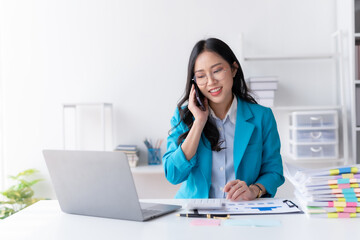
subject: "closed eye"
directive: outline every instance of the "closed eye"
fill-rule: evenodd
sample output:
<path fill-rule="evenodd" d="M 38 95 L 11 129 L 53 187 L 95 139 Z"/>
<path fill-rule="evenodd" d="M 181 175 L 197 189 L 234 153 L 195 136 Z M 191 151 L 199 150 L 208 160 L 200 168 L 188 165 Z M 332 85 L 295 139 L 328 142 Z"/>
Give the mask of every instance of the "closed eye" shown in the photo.
<path fill-rule="evenodd" d="M 222 71 L 224 69 L 222 68 L 218 68 L 220 69 L 216 69 L 213 73 L 217 73 Z"/>

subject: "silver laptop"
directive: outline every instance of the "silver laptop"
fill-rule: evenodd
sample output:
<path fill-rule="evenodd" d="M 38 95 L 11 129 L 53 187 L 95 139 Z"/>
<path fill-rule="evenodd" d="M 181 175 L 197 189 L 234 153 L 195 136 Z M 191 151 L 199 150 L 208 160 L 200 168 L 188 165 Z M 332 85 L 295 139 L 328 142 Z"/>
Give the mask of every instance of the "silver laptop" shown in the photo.
<path fill-rule="evenodd" d="M 120 152 L 77 151 L 57 150 L 44 150 L 43 152 L 53 185 L 62 211 L 72 214 L 121 219 L 127 220 L 142 221 L 148 220 L 174 211 L 182 207 L 181 206 L 173 205 L 146 203 L 140 203 L 138 197 L 128 162 L 125 154 Z"/>

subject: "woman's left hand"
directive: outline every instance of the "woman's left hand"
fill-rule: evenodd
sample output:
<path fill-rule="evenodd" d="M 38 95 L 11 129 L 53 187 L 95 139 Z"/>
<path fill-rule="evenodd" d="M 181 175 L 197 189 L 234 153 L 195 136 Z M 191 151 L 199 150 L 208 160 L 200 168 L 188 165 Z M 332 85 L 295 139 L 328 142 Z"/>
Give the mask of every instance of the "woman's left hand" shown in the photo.
<path fill-rule="evenodd" d="M 247 186 L 246 182 L 242 181 L 237 179 L 238 180 L 234 180 L 227 183 L 224 188 L 224 192 L 226 192 L 228 193 L 226 199 L 233 200 L 231 201 L 246 200 L 252 200 L 256 198 L 257 197 L 257 193 L 254 190 L 254 188 L 251 188 Z"/>

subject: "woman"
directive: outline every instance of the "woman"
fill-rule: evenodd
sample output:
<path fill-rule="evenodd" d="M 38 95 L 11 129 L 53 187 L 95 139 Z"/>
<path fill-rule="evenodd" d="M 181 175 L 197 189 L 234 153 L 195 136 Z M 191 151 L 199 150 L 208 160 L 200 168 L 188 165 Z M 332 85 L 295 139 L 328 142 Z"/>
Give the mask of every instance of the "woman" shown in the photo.
<path fill-rule="evenodd" d="M 278 187 L 284 183 L 282 163 L 280 152 L 280 141 L 275 120 L 271 109 L 258 105 L 254 99 L 249 94 L 240 64 L 233 52 L 227 44 L 218 39 L 212 38 L 200 41 L 194 46 L 189 60 L 187 81 L 185 94 L 177 106 L 175 113 L 171 120 L 171 128 L 167 141 L 167 151 L 164 156 L 163 160 L 166 178 L 173 184 L 183 183 L 175 198 L 226 198 L 234 201 L 241 200 L 252 200 L 260 196 L 274 197 Z"/>

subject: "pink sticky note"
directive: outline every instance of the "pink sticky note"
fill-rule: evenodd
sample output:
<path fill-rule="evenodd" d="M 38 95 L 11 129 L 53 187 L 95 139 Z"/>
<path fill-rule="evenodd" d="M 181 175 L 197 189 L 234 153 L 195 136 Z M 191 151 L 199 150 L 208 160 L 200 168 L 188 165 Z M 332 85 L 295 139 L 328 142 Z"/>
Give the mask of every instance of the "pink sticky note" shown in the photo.
<path fill-rule="evenodd" d="M 194 226 L 219 226 L 221 222 L 221 220 L 215 219 L 195 219 L 191 221 L 191 225 Z"/>
<path fill-rule="evenodd" d="M 338 213 L 338 218 L 350 218 L 350 213 Z"/>
<path fill-rule="evenodd" d="M 350 188 L 350 184 L 340 184 L 338 185 L 339 189 L 341 189 Z"/>
<path fill-rule="evenodd" d="M 345 207 L 343 212 L 346 213 L 356 213 L 357 210 L 356 207 Z"/>

